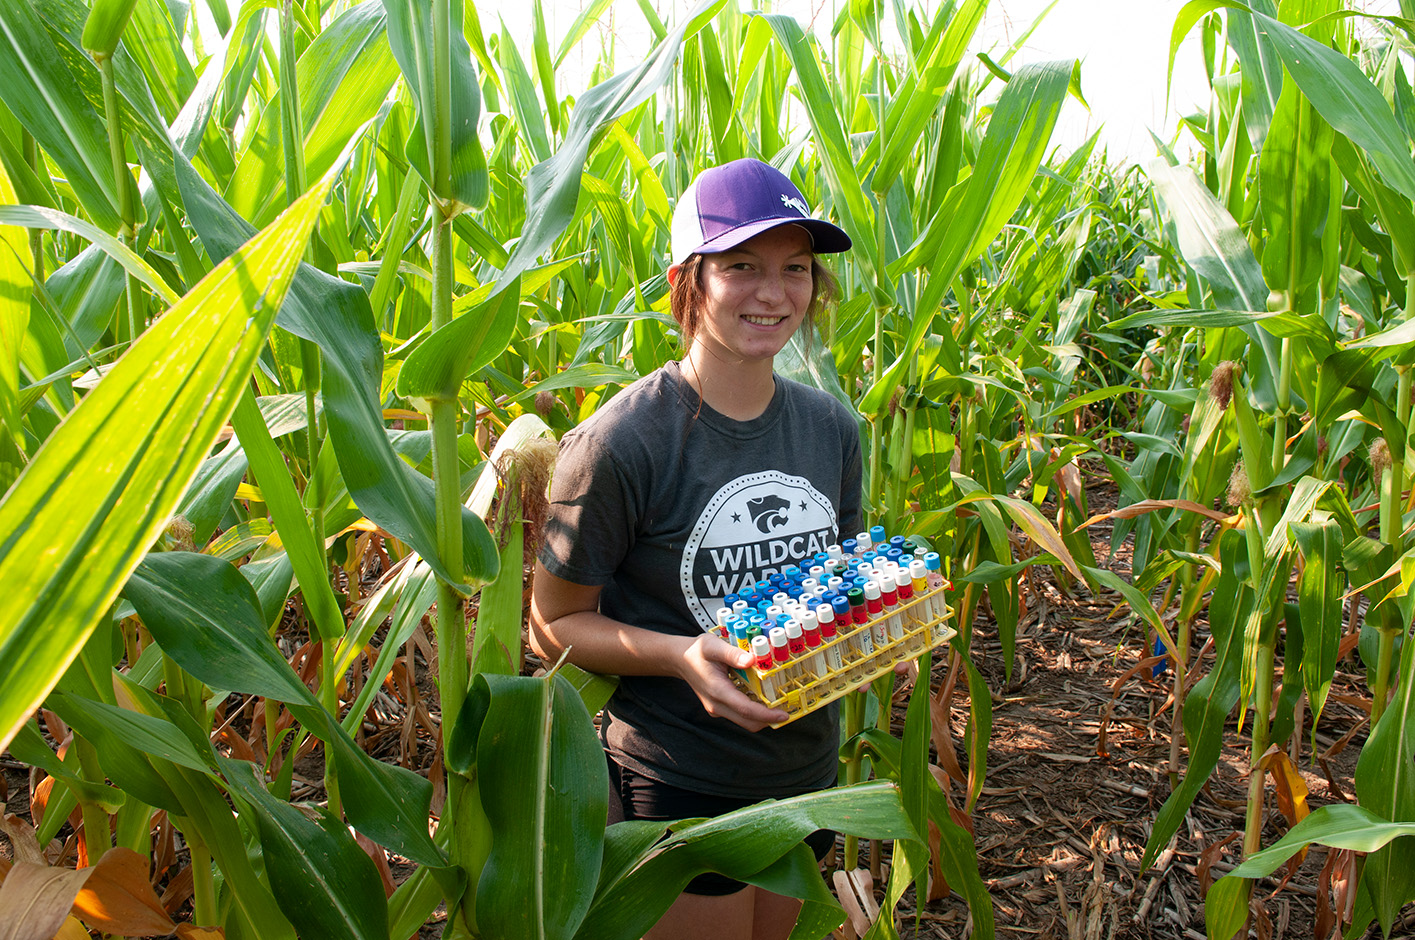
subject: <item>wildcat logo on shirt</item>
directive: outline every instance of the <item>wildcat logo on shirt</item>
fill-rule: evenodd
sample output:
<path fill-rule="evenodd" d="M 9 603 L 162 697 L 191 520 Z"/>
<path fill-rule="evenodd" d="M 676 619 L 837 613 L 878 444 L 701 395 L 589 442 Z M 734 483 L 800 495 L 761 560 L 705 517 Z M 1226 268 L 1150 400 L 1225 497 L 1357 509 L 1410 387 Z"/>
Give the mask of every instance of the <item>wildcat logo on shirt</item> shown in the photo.
<path fill-rule="evenodd" d="M 772 471 L 741 476 L 721 488 L 704 507 L 683 550 L 680 584 L 690 612 L 705 629 L 713 625 L 715 612 L 727 594 L 736 593 L 749 579 L 755 583 L 791 564 L 801 564 L 837 540 L 837 520 L 834 505 L 805 478 Z"/>
<path fill-rule="evenodd" d="M 779 496 L 773 494 L 748 500 L 747 504 L 749 512 L 757 528 L 764 533 L 769 533 L 771 528 L 786 526 L 789 522 L 789 518 L 786 514 L 791 504 Z"/>

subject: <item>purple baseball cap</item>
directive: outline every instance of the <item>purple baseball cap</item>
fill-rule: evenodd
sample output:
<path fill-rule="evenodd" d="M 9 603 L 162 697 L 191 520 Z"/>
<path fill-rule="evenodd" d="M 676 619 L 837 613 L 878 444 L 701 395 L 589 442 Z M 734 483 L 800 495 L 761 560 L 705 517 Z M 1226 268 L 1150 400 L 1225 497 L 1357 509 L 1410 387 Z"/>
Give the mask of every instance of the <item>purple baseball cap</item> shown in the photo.
<path fill-rule="evenodd" d="M 693 253 L 714 253 L 728 250 L 764 231 L 785 224 L 798 224 L 810 234 L 815 253 L 841 252 L 851 248 L 851 240 L 843 230 L 827 221 L 811 217 L 809 207 L 801 193 L 785 174 L 760 160 L 744 158 L 702 171 L 680 197 L 674 212 L 671 229 L 671 252 L 674 263 L 681 264 Z"/>

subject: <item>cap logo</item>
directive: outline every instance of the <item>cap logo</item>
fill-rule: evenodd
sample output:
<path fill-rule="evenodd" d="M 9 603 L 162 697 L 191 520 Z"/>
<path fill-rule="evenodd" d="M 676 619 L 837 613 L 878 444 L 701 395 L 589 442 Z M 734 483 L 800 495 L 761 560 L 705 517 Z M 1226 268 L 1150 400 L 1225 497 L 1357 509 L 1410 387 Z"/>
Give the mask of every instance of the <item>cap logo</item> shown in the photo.
<path fill-rule="evenodd" d="M 797 211 L 803 216 L 809 216 L 809 210 L 805 203 L 800 199 L 783 193 L 780 197 L 781 201 L 784 205 Z"/>

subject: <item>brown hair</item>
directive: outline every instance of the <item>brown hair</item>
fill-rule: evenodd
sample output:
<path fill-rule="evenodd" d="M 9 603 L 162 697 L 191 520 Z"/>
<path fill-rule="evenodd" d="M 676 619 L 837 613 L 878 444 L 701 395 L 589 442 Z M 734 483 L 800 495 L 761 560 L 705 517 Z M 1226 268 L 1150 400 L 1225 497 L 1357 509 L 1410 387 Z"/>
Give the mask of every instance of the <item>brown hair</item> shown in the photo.
<path fill-rule="evenodd" d="M 701 282 L 701 274 L 704 254 L 693 253 L 680 267 L 670 291 L 670 311 L 679 325 L 684 349 L 690 346 L 701 324 L 704 298 Z M 812 297 L 806 311 L 805 325 L 813 324 L 816 315 L 836 299 L 840 290 L 836 277 L 814 256 L 812 262 Z"/>

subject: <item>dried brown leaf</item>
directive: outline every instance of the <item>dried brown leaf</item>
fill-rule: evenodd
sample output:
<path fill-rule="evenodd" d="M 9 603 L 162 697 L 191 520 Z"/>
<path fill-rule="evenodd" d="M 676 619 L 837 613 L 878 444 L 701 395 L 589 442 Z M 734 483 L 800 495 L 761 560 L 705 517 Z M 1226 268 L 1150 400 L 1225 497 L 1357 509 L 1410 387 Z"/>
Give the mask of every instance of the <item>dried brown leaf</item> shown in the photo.
<path fill-rule="evenodd" d="M 360 833 L 355 832 L 355 839 L 357 843 L 373 861 L 385 888 L 386 896 L 391 897 L 396 889 L 388 861 L 388 853 L 382 846 Z"/>
<path fill-rule="evenodd" d="M 6 814 L 4 804 L 0 804 L 0 830 L 9 840 L 13 848 L 13 861 L 45 866 L 47 862 L 40 849 L 35 830 L 21 818 L 13 814 Z"/>
<path fill-rule="evenodd" d="M 92 874 L 92 869 L 77 871 L 21 861 L 15 864 L 0 887 L 0 940 L 51 940 L 61 928 L 68 916 L 73 899 Z"/>
<path fill-rule="evenodd" d="M 1099 522 L 1109 519 L 1131 519 L 1147 513 L 1165 509 L 1182 509 L 1199 514 L 1218 522 L 1224 522 L 1230 519 L 1230 515 L 1189 500 L 1175 499 L 1147 499 L 1107 512 L 1094 515 L 1079 526 L 1078 531 Z"/>
<path fill-rule="evenodd" d="M 160 902 L 169 916 L 174 916 L 194 894 L 194 873 L 190 865 L 184 867 L 169 880 L 160 898 Z"/>
<path fill-rule="evenodd" d="M 1240 832 L 1234 831 L 1223 839 L 1205 848 L 1200 854 L 1196 869 L 1196 875 L 1200 883 L 1200 891 L 1202 896 L 1207 896 L 1213 880 L 1210 873 L 1211 865 L 1223 857 L 1225 847 L 1239 836 Z"/>
<path fill-rule="evenodd" d="M 869 871 L 864 869 L 857 869 L 850 872 L 841 870 L 834 873 L 832 879 L 837 897 L 846 911 L 849 925 L 857 936 L 865 936 L 878 913 L 878 908 L 873 899 L 873 884 Z"/>
<path fill-rule="evenodd" d="M 117 847 L 107 851 L 94 867 L 92 876 L 79 892 L 73 903 L 73 912 L 89 926 L 102 932 L 127 936 L 154 936 L 170 934 L 176 926 L 164 909 L 149 880 L 149 865 L 146 857 L 124 847 Z"/>

